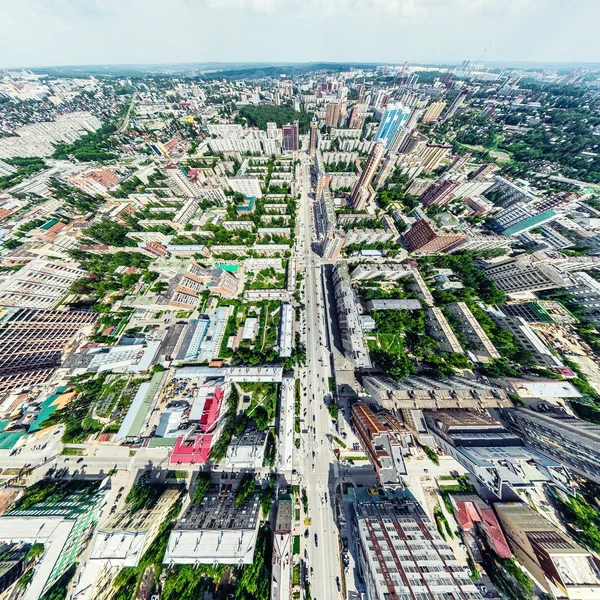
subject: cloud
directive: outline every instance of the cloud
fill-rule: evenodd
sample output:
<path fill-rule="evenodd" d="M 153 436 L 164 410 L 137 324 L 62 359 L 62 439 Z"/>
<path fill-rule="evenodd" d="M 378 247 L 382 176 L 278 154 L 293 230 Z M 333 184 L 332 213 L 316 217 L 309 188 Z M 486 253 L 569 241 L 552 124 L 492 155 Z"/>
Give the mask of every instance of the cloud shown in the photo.
<path fill-rule="evenodd" d="M 570 0 L 567 11 L 563 0 L 0 0 L 0 65 L 13 66 L 25 65 L 234 61 L 339 61 L 396 62 L 412 61 L 445 62 L 477 58 L 491 39 L 493 43 L 486 55 L 486 60 L 600 61 L 600 52 L 595 25 L 600 18 L 600 0 Z"/>

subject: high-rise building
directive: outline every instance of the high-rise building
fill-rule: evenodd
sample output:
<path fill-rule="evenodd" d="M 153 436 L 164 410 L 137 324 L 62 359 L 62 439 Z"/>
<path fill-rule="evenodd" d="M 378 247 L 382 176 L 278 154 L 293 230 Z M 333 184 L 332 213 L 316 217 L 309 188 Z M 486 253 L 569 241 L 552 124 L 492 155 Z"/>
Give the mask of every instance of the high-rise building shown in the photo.
<path fill-rule="evenodd" d="M 404 142 L 411 136 L 417 125 L 418 120 L 423 113 L 423 109 L 419 108 L 413 108 L 410 112 L 410 114 L 403 127 L 397 130 L 388 147 L 390 151 L 397 152 L 400 148 L 404 146 Z"/>
<path fill-rule="evenodd" d="M 359 546 L 358 556 L 365 581 L 366 597 L 370 600 L 444 598 L 462 598 L 475 600 L 481 597 L 476 587 L 470 579 L 465 569 L 441 537 L 435 525 L 430 521 L 417 501 L 409 498 L 388 498 L 382 490 L 370 501 L 357 501 L 354 506 L 357 523 Z"/>
<path fill-rule="evenodd" d="M 95 314 L 90 311 L 55 311 L 18 308 L 0 309 L 0 393 L 47 380 L 53 371 L 60 365 L 63 352 L 70 342 L 84 326 L 95 322 Z"/>
<path fill-rule="evenodd" d="M 408 250 L 417 253 L 423 254 L 438 253 L 447 250 L 463 241 L 467 236 L 464 234 L 439 234 L 426 219 L 421 219 L 412 226 L 409 230 L 404 233 L 404 243 Z"/>
<path fill-rule="evenodd" d="M 500 262 L 490 264 L 484 268 L 485 274 L 496 283 L 498 287 L 506 293 L 531 292 L 568 287 L 573 284 L 569 277 L 563 273 L 550 261 L 544 260 L 537 256 L 530 255 L 516 258 L 509 258 Z"/>
<path fill-rule="evenodd" d="M 310 125 L 309 144 L 309 153 L 313 155 L 316 151 L 318 146 L 318 121 L 314 115 Z"/>
<path fill-rule="evenodd" d="M 427 109 L 423 117 L 422 121 L 425 123 L 433 122 L 437 120 L 441 114 L 446 105 L 446 101 L 438 101 L 432 103 Z"/>
<path fill-rule="evenodd" d="M 336 102 L 332 102 L 327 104 L 326 109 L 326 117 L 325 122 L 326 126 L 337 127 L 340 123 L 341 118 L 342 114 L 342 103 Z"/>
<path fill-rule="evenodd" d="M 456 97 L 444 116 L 443 118 L 443 122 L 449 121 L 455 114 L 459 107 L 463 104 L 466 99 L 468 92 L 467 88 L 463 88 Z"/>
<path fill-rule="evenodd" d="M 299 138 L 299 124 L 297 120 L 292 124 L 288 124 L 283 126 L 283 151 L 294 151 L 298 150 L 299 146 L 298 142 Z"/>
<path fill-rule="evenodd" d="M 410 109 L 401 105 L 396 103 L 388 106 L 383 114 L 382 119 L 375 136 L 375 141 L 385 144 L 385 148 L 389 148 L 396 135 L 404 126 L 407 122 L 411 113 Z"/>
<path fill-rule="evenodd" d="M 360 104 L 364 103 L 365 97 L 365 85 L 361 83 L 358 89 L 358 96 L 357 103 Z"/>
<path fill-rule="evenodd" d="M 443 159 L 449 154 L 453 147 L 450 146 L 434 144 L 427 144 L 424 148 L 420 155 L 422 160 L 422 164 L 423 172 L 429 172 L 433 171 L 439 167 Z"/>
<path fill-rule="evenodd" d="M 348 120 L 348 127 L 351 129 L 357 129 L 362 128 L 363 119 L 360 117 L 360 113 L 359 108 L 355 106 L 350 110 Z"/>
<path fill-rule="evenodd" d="M 376 143 L 373 147 L 359 178 L 352 191 L 350 198 L 350 203 L 355 210 L 362 210 L 367 203 L 372 191 L 371 184 L 379 166 L 381 160 L 385 153 L 385 146 L 381 143 Z"/>
<path fill-rule="evenodd" d="M 511 548 L 518 560 L 535 579 L 540 586 L 554 598 L 585 599 L 591 600 L 600 596 L 600 560 L 580 546 L 569 536 L 525 502 L 497 503 L 493 506 Z"/>
<path fill-rule="evenodd" d="M 447 179 L 434 182 L 428 186 L 420 197 L 420 201 L 425 209 L 431 206 L 443 206 L 449 202 L 455 196 L 451 193 L 459 186 L 458 182 Z"/>
<path fill-rule="evenodd" d="M 503 409 L 501 413 L 502 420 L 512 431 L 520 436 L 526 444 L 539 452 L 556 460 L 582 476 L 600 483 L 600 426 L 584 420 L 579 419 L 554 406 L 543 404 L 541 410 L 536 411 L 526 408 Z"/>

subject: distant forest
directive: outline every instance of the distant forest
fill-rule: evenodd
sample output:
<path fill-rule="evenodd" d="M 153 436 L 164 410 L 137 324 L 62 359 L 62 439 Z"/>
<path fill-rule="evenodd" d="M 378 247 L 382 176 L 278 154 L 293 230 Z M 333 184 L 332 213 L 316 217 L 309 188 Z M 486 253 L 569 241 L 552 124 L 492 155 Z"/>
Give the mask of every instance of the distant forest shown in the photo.
<path fill-rule="evenodd" d="M 277 127 L 281 127 L 298 119 L 300 133 L 307 133 L 309 129 L 312 113 L 302 112 L 297 112 L 293 108 L 284 106 L 260 105 L 254 105 L 252 106 L 245 106 L 240 109 L 235 121 L 242 124 L 246 122 L 250 125 L 266 131 L 267 122 L 275 122 Z"/>

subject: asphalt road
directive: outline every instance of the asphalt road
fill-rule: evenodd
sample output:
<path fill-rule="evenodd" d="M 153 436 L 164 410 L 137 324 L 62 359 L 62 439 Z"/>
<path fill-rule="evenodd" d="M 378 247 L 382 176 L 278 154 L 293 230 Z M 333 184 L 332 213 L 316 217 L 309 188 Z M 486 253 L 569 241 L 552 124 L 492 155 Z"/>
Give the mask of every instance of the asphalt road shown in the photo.
<path fill-rule="evenodd" d="M 301 458 L 297 467 L 302 477 L 302 484 L 307 492 L 309 507 L 308 513 L 311 520 L 308 538 L 302 537 L 308 558 L 308 566 L 312 597 L 317 600 L 340 598 L 336 581 L 340 576 L 340 542 L 332 505 L 334 490 L 330 487 L 330 467 L 337 471 L 338 467 L 330 441 L 334 430 L 326 405 L 326 398 L 329 394 L 328 379 L 331 375 L 330 364 L 330 354 L 326 329 L 320 259 L 313 251 L 314 231 L 312 220 L 312 200 L 307 193 L 310 189 L 309 157 L 302 155 L 302 191 L 300 213 L 301 260 L 305 266 L 305 313 L 307 366 L 302 375 L 302 430 L 309 432 L 302 434 Z"/>

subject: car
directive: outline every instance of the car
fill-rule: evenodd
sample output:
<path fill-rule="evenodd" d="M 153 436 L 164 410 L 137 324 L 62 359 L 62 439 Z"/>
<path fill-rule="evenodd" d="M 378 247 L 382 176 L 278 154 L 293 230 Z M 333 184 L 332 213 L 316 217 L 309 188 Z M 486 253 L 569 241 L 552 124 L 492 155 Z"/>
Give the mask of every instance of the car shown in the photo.
<path fill-rule="evenodd" d="M 307 528 L 304 533 L 304 537 L 307 538 L 308 538 L 309 534 L 309 529 Z"/>
<path fill-rule="evenodd" d="M 84 458 L 82 457 L 78 459 L 77 462 L 78 464 L 82 462 L 83 462 Z"/>
<path fill-rule="evenodd" d="M 315 547 L 318 547 L 318 537 L 316 533 L 314 535 L 314 539 Z"/>

